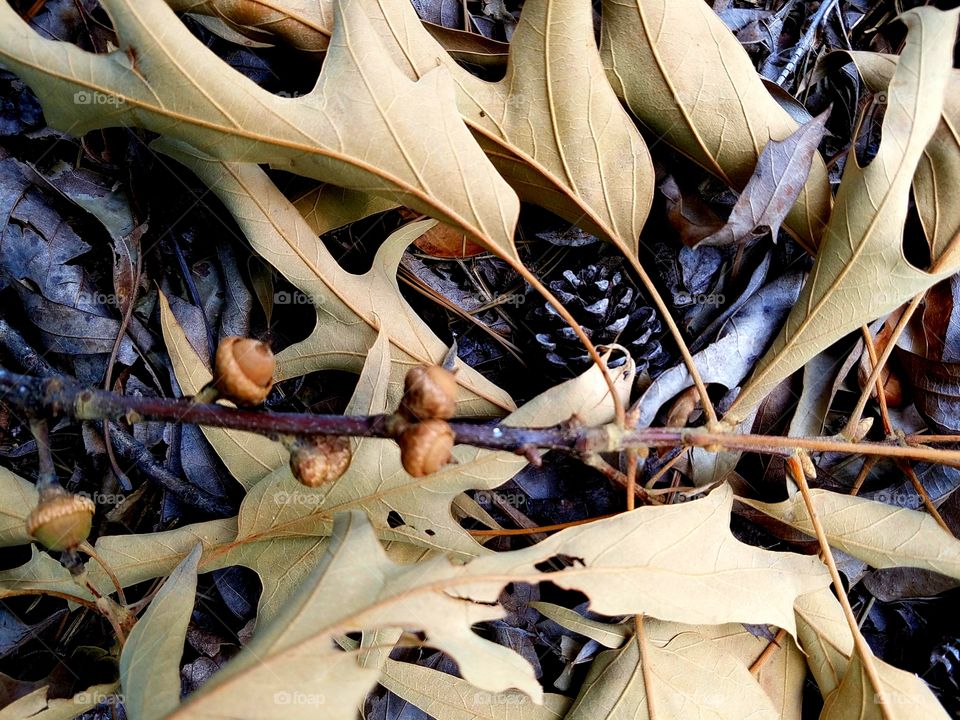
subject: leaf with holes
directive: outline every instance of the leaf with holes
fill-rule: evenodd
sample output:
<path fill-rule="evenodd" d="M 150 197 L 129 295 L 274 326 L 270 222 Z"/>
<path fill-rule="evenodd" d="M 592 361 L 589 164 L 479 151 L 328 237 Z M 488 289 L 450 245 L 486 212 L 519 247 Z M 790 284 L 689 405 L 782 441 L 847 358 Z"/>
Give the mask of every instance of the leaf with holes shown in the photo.
<path fill-rule="evenodd" d="M 170 718 L 209 717 L 212 712 L 239 717 L 289 717 L 300 710 L 263 701 L 279 693 L 297 692 L 324 699 L 324 711 L 334 717 L 350 716 L 379 675 L 374 668 L 361 668 L 354 654 L 335 649 L 334 636 L 365 629 L 400 627 L 425 632 L 428 644 L 449 654 L 457 662 L 463 679 L 482 690 L 498 693 L 515 687 L 541 703 L 542 691 L 526 661 L 511 651 L 481 638 L 470 629 L 473 624 L 503 616 L 496 601 L 506 583 L 550 581 L 563 588 L 579 590 L 590 597 L 592 610 L 608 615 L 646 613 L 683 622 L 713 624 L 731 621 L 775 624 L 793 630 L 793 603 L 798 595 L 825 587 L 829 581 L 825 569 L 816 559 L 758 549 L 736 542 L 729 529 L 732 492 L 722 488 L 706 498 L 683 505 L 642 508 L 616 517 L 565 530 L 527 549 L 482 556 L 459 566 L 440 556 L 413 565 L 401 566 L 390 563 L 365 517 L 356 511 L 338 517 L 326 556 L 266 628 L 261 629 L 245 649 Z M 568 558 L 561 568 L 546 574 L 546 560 Z M 706 542 L 713 550 L 701 552 Z"/>

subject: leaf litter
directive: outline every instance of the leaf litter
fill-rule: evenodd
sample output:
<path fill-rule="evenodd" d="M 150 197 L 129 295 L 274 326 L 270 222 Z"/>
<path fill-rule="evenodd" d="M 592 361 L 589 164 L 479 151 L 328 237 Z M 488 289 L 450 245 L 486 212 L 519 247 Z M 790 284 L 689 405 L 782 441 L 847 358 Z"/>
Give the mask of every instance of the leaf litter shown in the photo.
<path fill-rule="evenodd" d="M 960 152 L 954 129 L 956 13 L 895 8 L 893 3 L 606 2 L 591 3 L 326 0 L 319 2 L 50 0 L 0 5 L 0 185 L 0 366 L 102 384 L 137 397 L 193 396 L 209 381 L 215 345 L 231 334 L 263 338 L 279 351 L 278 383 L 265 404 L 270 411 L 377 414 L 395 409 L 410 365 L 441 362 L 452 344 L 459 350 L 457 415 L 513 425 L 604 424 L 616 418 L 606 385 L 574 334 L 527 281 L 550 288 L 593 342 L 614 347 L 608 361 L 614 386 L 638 427 L 688 425 L 691 439 L 707 418 L 680 350 L 688 347 L 714 407 L 738 433 L 787 433 L 782 442 L 847 431 L 862 395 L 876 442 L 887 427 L 905 448 L 957 432 L 956 203 L 950 191 Z M 421 480 L 406 474 L 393 441 L 357 438 L 349 472 L 321 491 L 297 484 L 278 438 L 208 427 L 114 423 L 109 454 L 100 422 L 54 426 L 52 452 L 64 487 L 95 499 L 94 548 L 140 613 L 121 649 L 106 623 L 62 598 L 86 602 L 117 589 L 100 564 L 89 562 L 85 587 L 53 556 L 29 545 L 23 522 L 36 503 L 37 448 L 24 417 L 0 405 L 0 542 L 9 548 L 0 583 L 11 625 L 0 625 L 5 717 L 104 717 L 120 704 L 129 717 L 299 717 L 442 718 L 679 717 L 940 717 L 957 710 L 956 599 L 959 474 L 948 465 L 867 458 L 820 448 L 811 492 L 799 494 L 786 462 L 750 451 L 654 450 L 638 464 L 637 510 L 625 513 L 628 457 L 540 457 L 457 447 L 455 464 Z M 805 499 L 809 498 L 845 580 L 855 631 L 820 559 Z M 887 355 L 879 395 L 867 382 L 878 354 Z"/>

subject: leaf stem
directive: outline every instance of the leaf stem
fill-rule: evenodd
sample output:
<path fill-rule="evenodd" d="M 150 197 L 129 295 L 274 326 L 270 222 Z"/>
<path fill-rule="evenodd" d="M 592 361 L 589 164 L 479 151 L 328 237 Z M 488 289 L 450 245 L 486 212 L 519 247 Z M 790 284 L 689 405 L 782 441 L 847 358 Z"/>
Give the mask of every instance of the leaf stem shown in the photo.
<path fill-rule="evenodd" d="M 704 382 L 701 376 L 691 353 L 679 328 L 673 318 L 670 311 L 655 285 L 633 252 L 617 243 L 618 248 L 628 260 L 644 286 L 677 345 L 679 351 L 700 398 L 702 407 L 707 419 L 707 425 L 712 427 L 717 424 L 718 419 Z"/>
<path fill-rule="evenodd" d="M 858 401 L 842 433 L 851 437 L 856 436 L 856 430 L 870 397 L 872 389 L 877 385 L 881 374 L 900 336 L 925 295 L 925 291 L 916 295 L 904 311 L 892 332 L 883 350 L 873 363 L 873 368 L 870 377 L 864 384 L 864 388 Z"/>
<path fill-rule="evenodd" d="M 799 459 L 796 455 L 789 459 L 787 465 L 788 471 L 800 489 L 807 512 L 821 549 L 821 556 L 829 571 L 833 582 L 837 597 L 854 640 L 855 652 L 859 655 L 864 669 L 874 689 L 876 698 L 884 718 L 888 717 L 883 689 L 871 649 L 860 631 L 857 620 L 850 605 L 825 532 L 815 508 L 805 474 Z"/>

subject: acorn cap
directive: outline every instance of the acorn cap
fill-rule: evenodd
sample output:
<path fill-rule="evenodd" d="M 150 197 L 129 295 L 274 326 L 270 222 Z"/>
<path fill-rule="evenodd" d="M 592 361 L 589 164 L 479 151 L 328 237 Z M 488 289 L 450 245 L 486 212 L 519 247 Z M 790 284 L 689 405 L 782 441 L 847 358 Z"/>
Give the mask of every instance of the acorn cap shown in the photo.
<path fill-rule="evenodd" d="M 451 461 L 455 436 L 453 431 L 445 420 L 429 419 L 422 422 L 411 425 L 400 436 L 401 461 L 405 470 L 413 477 L 422 477 L 438 471 Z"/>
<path fill-rule="evenodd" d="M 95 507 L 94 503 L 88 498 L 61 491 L 42 499 L 26 519 L 26 527 L 28 534 L 47 549 L 58 551 L 73 549 L 86 540 L 90 534 Z"/>
<path fill-rule="evenodd" d="M 345 473 L 351 463 L 351 446 L 348 438 L 335 436 L 317 436 L 300 440 L 291 448 L 290 463 L 291 471 L 300 483 L 309 487 L 318 487 L 336 480 Z"/>
<path fill-rule="evenodd" d="M 400 406 L 400 413 L 409 420 L 416 421 L 435 418 L 445 420 L 451 418 L 455 413 L 458 388 L 455 373 L 437 365 L 416 366 L 406 374 L 404 386 L 404 393 Z"/>
<path fill-rule="evenodd" d="M 222 339 L 217 349 L 215 363 L 215 386 L 222 396 L 242 406 L 259 405 L 265 400 L 272 387 L 276 363 L 274 354 L 266 343 L 254 339 L 233 336 Z"/>

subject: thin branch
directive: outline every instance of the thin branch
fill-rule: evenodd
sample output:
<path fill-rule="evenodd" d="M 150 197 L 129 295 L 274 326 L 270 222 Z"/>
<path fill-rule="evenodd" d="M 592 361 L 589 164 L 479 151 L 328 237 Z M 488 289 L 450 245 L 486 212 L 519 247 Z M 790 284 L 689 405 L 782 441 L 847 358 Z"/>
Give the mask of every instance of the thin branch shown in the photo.
<path fill-rule="evenodd" d="M 0 369 L 0 395 L 5 402 L 36 414 L 72 417 L 79 420 L 125 420 L 131 423 L 146 421 L 180 422 L 252 432 L 270 437 L 328 435 L 379 438 L 396 438 L 402 427 L 394 415 L 351 416 L 287 413 L 231 408 L 223 405 L 196 403 L 189 399 L 169 399 L 134 397 L 81 386 L 63 378 L 37 378 L 19 375 Z M 463 422 L 450 422 L 457 444 L 529 455 L 531 448 L 561 451 L 578 455 L 660 447 L 702 447 L 712 451 L 725 450 L 790 456 L 795 449 L 909 459 L 960 467 L 960 451 L 908 445 L 898 441 L 874 442 L 851 442 L 841 437 L 797 438 L 711 431 L 704 428 L 645 428 L 626 430 L 614 424 L 587 427 L 569 422 L 549 427 L 521 427 Z"/>
<path fill-rule="evenodd" d="M 794 455 L 787 463 L 788 470 L 800 489 L 810 521 L 820 545 L 822 558 L 830 573 L 836 593 L 854 641 L 855 651 L 860 657 L 863 668 L 874 688 L 876 700 L 883 716 L 887 717 L 886 704 L 883 689 L 871 649 L 860 631 L 857 621 L 849 602 L 825 532 L 815 508 L 805 474 L 798 458 Z"/>

